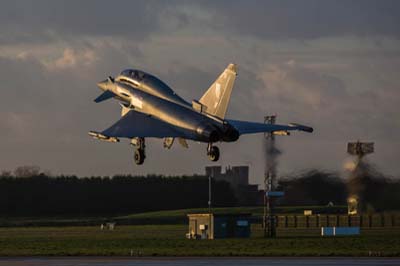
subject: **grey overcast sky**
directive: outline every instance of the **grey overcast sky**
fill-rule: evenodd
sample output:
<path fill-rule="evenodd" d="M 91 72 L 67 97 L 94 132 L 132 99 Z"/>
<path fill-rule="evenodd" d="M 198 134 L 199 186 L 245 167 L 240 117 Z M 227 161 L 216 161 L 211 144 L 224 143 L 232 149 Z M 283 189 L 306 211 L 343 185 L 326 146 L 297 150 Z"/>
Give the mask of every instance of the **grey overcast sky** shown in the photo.
<path fill-rule="evenodd" d="M 289 137 L 278 138 L 279 146 L 284 152 L 280 158 L 279 171 L 284 174 L 311 168 L 341 171 L 346 160 L 346 142 L 359 139 L 376 142 L 376 153 L 369 158 L 383 173 L 399 177 L 400 138 L 400 1 L 375 0 L 341 1 L 75 1 L 34 1 L 2 1 L 0 12 L 0 168 L 11 170 L 20 165 L 37 165 L 56 174 L 99 175 L 128 174 L 180 174 L 203 173 L 205 165 L 211 165 L 205 154 L 206 145 L 191 142 L 189 151 L 175 145 L 171 150 L 163 150 L 161 140 L 149 140 L 147 161 L 140 167 L 132 164 L 133 149 L 125 142 L 113 144 L 96 141 L 87 136 L 87 131 L 105 129 L 119 118 L 119 106 L 114 100 L 96 105 L 92 100 L 101 93 L 95 84 L 109 75 L 115 75 L 125 68 L 138 68 L 157 75 L 187 100 L 198 99 L 226 66 L 230 62 L 238 64 L 239 72 L 228 112 L 230 118 L 262 121 L 265 114 L 277 113 L 280 123 L 297 122 L 311 125 L 316 129 L 314 134 L 296 133 Z M 261 135 L 243 136 L 236 144 L 221 144 L 222 154 L 218 164 L 223 166 L 245 164 L 251 166 L 251 183 L 261 183 L 264 164 Z"/>

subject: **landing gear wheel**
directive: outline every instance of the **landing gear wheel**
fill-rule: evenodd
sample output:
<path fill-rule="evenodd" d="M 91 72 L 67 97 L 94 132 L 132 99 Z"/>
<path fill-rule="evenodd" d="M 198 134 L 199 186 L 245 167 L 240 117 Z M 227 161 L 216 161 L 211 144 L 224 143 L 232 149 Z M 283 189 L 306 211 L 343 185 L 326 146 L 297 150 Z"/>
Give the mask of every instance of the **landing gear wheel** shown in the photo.
<path fill-rule="evenodd" d="M 143 149 L 136 149 L 134 155 L 134 160 L 137 165 L 139 165 L 143 164 L 145 158 L 145 154 Z"/>
<path fill-rule="evenodd" d="M 219 148 L 215 146 L 213 146 L 209 149 L 208 156 L 208 157 L 211 161 L 215 162 L 219 160 L 220 155 Z"/>
<path fill-rule="evenodd" d="M 145 154 L 145 140 L 146 139 L 137 137 L 138 138 L 132 138 L 131 141 L 131 145 L 136 147 L 134 154 L 134 162 L 138 165 L 144 164 L 143 163 L 146 157 Z"/>

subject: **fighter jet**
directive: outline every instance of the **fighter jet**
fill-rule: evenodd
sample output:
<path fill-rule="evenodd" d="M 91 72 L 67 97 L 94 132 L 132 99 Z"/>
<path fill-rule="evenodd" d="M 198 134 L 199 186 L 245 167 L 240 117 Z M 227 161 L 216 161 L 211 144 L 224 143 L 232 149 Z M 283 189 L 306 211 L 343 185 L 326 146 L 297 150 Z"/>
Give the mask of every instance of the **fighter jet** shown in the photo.
<path fill-rule="evenodd" d="M 123 70 L 116 78 L 110 77 L 96 85 L 104 92 L 93 101 L 97 103 L 113 98 L 117 100 L 121 106 L 121 118 L 109 128 L 100 132 L 90 131 L 89 135 L 97 139 L 110 142 L 119 142 L 120 138 L 130 139 L 130 143 L 136 148 L 134 154 L 134 162 L 139 165 L 143 164 L 146 157 L 145 152 L 145 138 L 164 138 L 163 146 L 169 150 L 176 139 L 183 147 L 188 147 L 187 140 L 207 143 L 207 156 L 212 161 L 218 161 L 220 154 L 219 148 L 214 144 L 220 142 L 236 142 L 241 135 L 255 133 L 268 132 L 279 135 L 288 135 L 289 131 L 296 130 L 308 132 L 314 131 L 311 127 L 297 124 L 279 125 L 227 119 L 225 118 L 234 83 L 237 75 L 237 66 L 230 63 L 199 100 L 194 100 L 190 103 L 186 101 L 177 94 L 165 83 L 155 76 L 140 70 L 131 69 Z"/>

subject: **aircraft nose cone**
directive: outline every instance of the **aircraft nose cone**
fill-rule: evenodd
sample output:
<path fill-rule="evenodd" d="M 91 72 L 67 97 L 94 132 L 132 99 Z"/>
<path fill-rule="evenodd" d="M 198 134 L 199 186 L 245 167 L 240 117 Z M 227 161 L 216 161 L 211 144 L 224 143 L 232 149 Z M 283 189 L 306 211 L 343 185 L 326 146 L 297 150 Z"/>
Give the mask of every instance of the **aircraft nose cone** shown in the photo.
<path fill-rule="evenodd" d="M 98 87 L 104 91 L 106 91 L 108 88 L 108 80 L 103 80 L 105 81 L 102 81 L 98 83 L 97 84 Z"/>

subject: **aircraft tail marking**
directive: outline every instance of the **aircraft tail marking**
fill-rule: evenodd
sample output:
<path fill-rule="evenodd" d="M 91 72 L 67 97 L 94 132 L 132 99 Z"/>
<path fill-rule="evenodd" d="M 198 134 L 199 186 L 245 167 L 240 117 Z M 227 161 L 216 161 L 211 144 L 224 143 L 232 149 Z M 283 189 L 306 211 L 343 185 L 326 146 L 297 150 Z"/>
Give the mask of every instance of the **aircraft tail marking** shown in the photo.
<path fill-rule="evenodd" d="M 199 101 L 200 103 L 206 107 L 206 111 L 207 113 L 218 117 L 224 119 L 228 106 L 231 95 L 232 90 L 237 73 L 235 64 L 229 64 L 225 70 L 209 88 Z"/>

